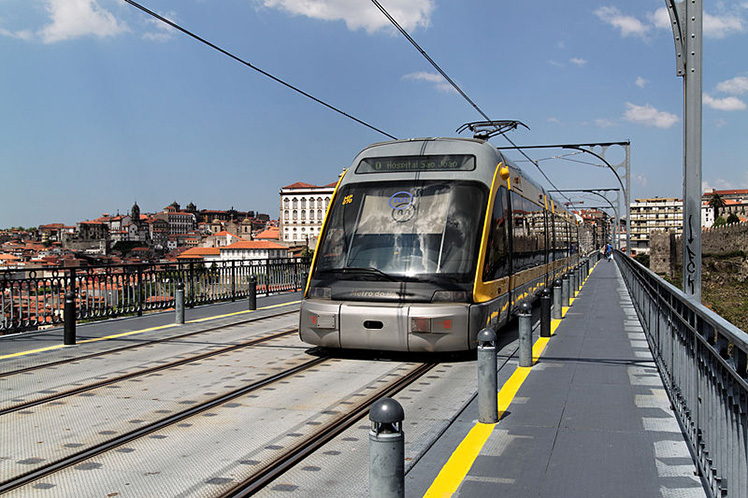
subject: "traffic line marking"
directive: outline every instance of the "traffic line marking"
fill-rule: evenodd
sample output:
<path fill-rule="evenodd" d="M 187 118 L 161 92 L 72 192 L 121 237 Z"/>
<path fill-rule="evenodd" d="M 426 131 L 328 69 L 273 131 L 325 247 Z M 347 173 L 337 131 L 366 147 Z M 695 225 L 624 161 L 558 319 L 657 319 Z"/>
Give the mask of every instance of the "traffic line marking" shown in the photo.
<path fill-rule="evenodd" d="M 452 454 L 426 492 L 423 498 L 450 497 L 455 493 L 465 478 L 497 424 L 485 424 L 477 422 Z M 517 367 L 515 371 L 503 385 L 497 396 L 499 422 L 508 408 L 523 383 L 531 371 L 531 367 Z M 534 343 L 532 352 L 533 364 L 539 359 L 549 342 L 550 338 L 541 337 Z M 555 333 L 562 320 L 558 319 L 551 319 L 551 336 Z M 568 307 L 562 307 L 562 316 L 566 315 Z"/>
<path fill-rule="evenodd" d="M 77 344 L 89 343 L 113 339 L 154 331 L 177 327 L 179 324 L 167 324 L 164 325 L 110 335 L 101 337 L 82 340 L 77 341 Z M 253 310 L 248 310 L 203 318 L 199 319 L 191 320 L 185 323 L 198 323 L 227 317 L 285 306 L 300 303 L 299 300 L 290 302 L 267 306 Z M 69 346 L 62 344 L 58 344 L 32 350 L 28 350 L 0 356 L 0 360 L 23 356 L 31 354 L 55 350 Z"/>

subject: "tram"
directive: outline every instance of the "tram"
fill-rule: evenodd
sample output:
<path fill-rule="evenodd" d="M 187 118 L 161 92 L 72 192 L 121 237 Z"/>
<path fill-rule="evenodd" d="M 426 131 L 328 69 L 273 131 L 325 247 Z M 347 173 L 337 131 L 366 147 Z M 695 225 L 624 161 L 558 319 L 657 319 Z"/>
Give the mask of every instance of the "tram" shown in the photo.
<path fill-rule="evenodd" d="M 497 330 L 504 326 L 521 302 L 533 300 L 537 293 L 578 262 L 578 224 L 576 218 L 486 140 L 462 138 L 427 138 L 390 141 L 371 145 L 360 152 L 338 182 L 319 237 L 301 307 L 299 332 L 303 342 L 329 348 L 419 352 L 453 352 L 477 348 L 477 333 L 486 326 Z"/>

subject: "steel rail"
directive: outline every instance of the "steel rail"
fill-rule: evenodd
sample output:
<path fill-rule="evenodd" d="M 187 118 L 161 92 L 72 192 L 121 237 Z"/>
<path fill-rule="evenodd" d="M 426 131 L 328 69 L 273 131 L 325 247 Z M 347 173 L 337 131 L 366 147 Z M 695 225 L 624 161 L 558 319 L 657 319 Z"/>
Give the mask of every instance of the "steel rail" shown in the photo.
<path fill-rule="evenodd" d="M 193 416 L 256 390 L 313 367 L 330 359 L 329 357 L 319 357 L 305 363 L 235 390 L 216 397 L 203 403 L 184 410 L 165 418 L 86 449 L 47 465 L 9 479 L 0 483 L 0 495 L 7 492 L 82 462 L 88 459 L 148 435 L 163 428 L 173 425 Z"/>
<path fill-rule="evenodd" d="M 372 393 L 361 401 L 362 402 L 340 416 L 321 426 L 315 434 L 293 446 L 273 461 L 267 464 L 248 479 L 222 495 L 231 498 L 251 496 L 291 468 L 365 416 L 372 404 L 380 398 L 394 395 L 421 377 L 435 367 L 438 363 L 425 363 L 386 386 Z"/>
<path fill-rule="evenodd" d="M 199 355 L 174 361 L 168 363 L 118 376 L 55 394 L 31 401 L 0 409 L 0 416 L 6 415 L 20 410 L 40 405 L 48 402 L 55 401 L 127 380 L 151 374 L 160 371 L 165 370 L 236 350 L 245 348 L 298 332 L 298 328 L 294 328 L 266 336 L 254 339 L 220 349 L 199 354 Z"/>
<path fill-rule="evenodd" d="M 112 349 L 54 361 L 5 372 L 0 372 L 0 378 L 8 377 L 19 374 L 54 366 L 58 366 L 79 361 L 98 357 L 127 350 L 159 343 L 167 342 L 227 328 L 263 320 L 279 317 L 290 314 L 299 313 L 295 310 L 262 317 L 257 317 L 228 324 L 218 326 L 159 339 L 155 339 Z"/>

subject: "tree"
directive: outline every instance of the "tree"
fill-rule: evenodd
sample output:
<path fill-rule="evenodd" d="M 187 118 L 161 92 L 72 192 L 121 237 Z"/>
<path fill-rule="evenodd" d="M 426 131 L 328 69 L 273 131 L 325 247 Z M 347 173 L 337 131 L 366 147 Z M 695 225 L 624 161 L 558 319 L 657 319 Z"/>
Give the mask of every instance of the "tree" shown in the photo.
<path fill-rule="evenodd" d="M 708 201 L 708 205 L 714 209 L 714 214 L 715 220 L 720 217 L 720 209 L 726 207 L 726 202 L 719 194 L 715 192 L 712 196 L 710 200 Z"/>
<path fill-rule="evenodd" d="M 726 221 L 727 224 L 738 223 L 740 222 L 740 220 L 738 216 L 734 213 L 730 213 Z"/>

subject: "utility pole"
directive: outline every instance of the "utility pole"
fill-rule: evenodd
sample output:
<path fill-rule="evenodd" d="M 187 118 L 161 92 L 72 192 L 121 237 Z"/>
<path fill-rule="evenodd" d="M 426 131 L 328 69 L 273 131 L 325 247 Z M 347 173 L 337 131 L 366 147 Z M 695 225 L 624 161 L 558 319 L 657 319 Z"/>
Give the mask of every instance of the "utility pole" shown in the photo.
<path fill-rule="evenodd" d="M 684 152 L 682 257 L 683 263 L 683 290 L 687 297 L 701 303 L 701 266 L 702 260 L 701 237 L 701 186 L 702 154 L 702 108 L 703 28 L 703 0 L 686 0 L 678 3 L 674 0 L 665 0 L 667 5 L 673 29 L 676 53 L 676 63 L 677 75 L 683 77 L 684 87 Z"/>

